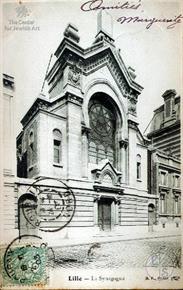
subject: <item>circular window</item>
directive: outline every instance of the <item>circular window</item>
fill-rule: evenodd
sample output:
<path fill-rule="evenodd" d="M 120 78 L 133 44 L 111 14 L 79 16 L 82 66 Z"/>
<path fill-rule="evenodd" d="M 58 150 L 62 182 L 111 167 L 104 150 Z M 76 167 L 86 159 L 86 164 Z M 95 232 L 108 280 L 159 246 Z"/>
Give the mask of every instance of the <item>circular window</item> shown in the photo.
<path fill-rule="evenodd" d="M 97 134 L 101 136 L 99 137 L 108 137 L 106 136 L 112 137 L 112 136 L 114 132 L 114 116 L 110 110 L 102 104 L 96 102 L 91 105 L 89 113 L 90 119 L 90 123 L 91 129 L 93 129 L 96 133 Z"/>

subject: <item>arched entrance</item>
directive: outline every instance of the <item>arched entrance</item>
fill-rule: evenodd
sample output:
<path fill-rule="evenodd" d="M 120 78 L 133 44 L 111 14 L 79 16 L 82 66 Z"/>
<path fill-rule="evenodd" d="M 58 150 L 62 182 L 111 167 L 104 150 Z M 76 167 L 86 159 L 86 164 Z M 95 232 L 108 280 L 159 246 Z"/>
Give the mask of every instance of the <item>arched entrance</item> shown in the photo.
<path fill-rule="evenodd" d="M 26 193 L 21 196 L 18 201 L 18 222 L 19 234 L 22 235 L 36 235 L 37 233 L 37 228 L 36 228 L 33 226 L 34 222 L 33 220 L 32 223 L 28 221 L 27 217 L 25 217 L 24 211 L 24 207 L 26 207 L 26 211 L 30 211 L 30 213 L 37 208 L 37 198 L 33 195 L 29 193 Z M 36 218 L 36 216 L 35 215 L 31 215 L 31 218 Z"/>
<path fill-rule="evenodd" d="M 152 203 L 148 205 L 148 224 L 151 228 L 155 223 L 156 221 L 155 212 L 155 208 L 154 203 L 153 205 Z"/>

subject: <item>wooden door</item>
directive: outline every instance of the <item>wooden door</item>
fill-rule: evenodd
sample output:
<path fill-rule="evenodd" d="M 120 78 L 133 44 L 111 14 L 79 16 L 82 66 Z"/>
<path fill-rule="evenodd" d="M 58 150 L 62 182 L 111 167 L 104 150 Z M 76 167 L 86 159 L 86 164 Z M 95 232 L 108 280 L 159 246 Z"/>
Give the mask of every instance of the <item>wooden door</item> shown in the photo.
<path fill-rule="evenodd" d="M 104 198 L 100 200 L 98 204 L 98 223 L 100 230 L 106 231 L 110 231 L 111 229 L 111 203 L 112 203 L 110 199 L 104 199 Z"/>

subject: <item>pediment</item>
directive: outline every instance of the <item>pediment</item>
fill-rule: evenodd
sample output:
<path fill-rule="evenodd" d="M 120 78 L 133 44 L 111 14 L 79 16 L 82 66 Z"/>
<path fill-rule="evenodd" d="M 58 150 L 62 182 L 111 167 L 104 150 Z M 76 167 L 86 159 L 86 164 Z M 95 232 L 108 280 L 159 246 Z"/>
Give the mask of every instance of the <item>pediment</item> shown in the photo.
<path fill-rule="evenodd" d="M 135 77 L 134 70 L 131 68 L 127 68 L 124 63 L 119 53 L 116 49 L 112 49 L 109 45 L 108 47 L 102 47 L 104 48 L 97 51 L 96 51 L 89 57 L 87 57 L 84 63 L 84 74 L 90 74 L 96 71 L 102 67 L 106 65 L 108 68 L 111 74 L 123 95 L 124 96 L 130 98 L 134 97 L 133 98 L 137 99 L 143 88 L 138 84 L 135 81 Z"/>
<path fill-rule="evenodd" d="M 96 168 L 92 169 L 92 175 L 95 182 L 96 183 L 102 184 L 108 186 L 120 186 L 121 182 L 122 174 L 121 172 L 117 171 L 108 159 L 103 159 L 97 166 L 96 164 Z"/>
<path fill-rule="evenodd" d="M 88 48 L 84 49 L 77 44 L 67 39 L 65 37 L 54 55 L 58 58 L 46 77 L 49 85 L 55 77 L 58 71 L 63 71 L 63 68 L 67 65 L 78 71 L 79 76 L 82 75 L 88 75 L 102 67 L 106 65 L 111 73 L 118 86 L 124 97 L 130 98 L 137 100 L 138 96 L 142 91 L 143 87 L 138 84 L 135 80 L 136 76 L 134 70 L 130 67 L 126 67 L 120 54 L 119 50 L 116 49 L 114 45 L 107 44 L 105 41 L 100 41 L 92 45 Z M 81 83 L 77 86 L 81 87 Z"/>

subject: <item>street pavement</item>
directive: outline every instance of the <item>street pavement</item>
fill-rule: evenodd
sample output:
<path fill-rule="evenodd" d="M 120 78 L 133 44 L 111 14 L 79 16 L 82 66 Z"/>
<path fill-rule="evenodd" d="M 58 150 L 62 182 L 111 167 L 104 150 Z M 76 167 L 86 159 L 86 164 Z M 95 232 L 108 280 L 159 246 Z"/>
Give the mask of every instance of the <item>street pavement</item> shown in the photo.
<path fill-rule="evenodd" d="M 91 243 L 75 244 L 53 248 L 55 256 L 55 259 L 53 265 L 54 268 L 78 268 L 82 269 L 117 268 L 123 268 L 131 267 L 129 268 L 143 267 L 147 264 L 149 257 L 159 255 L 164 266 L 170 266 L 177 268 L 181 268 L 181 240 L 179 235 L 170 233 L 165 235 L 155 234 L 149 233 L 145 237 L 140 235 L 134 239 L 134 236 L 124 238 L 120 237 L 120 240 L 112 238 L 107 240 L 106 238 L 102 240 L 99 238 Z"/>

